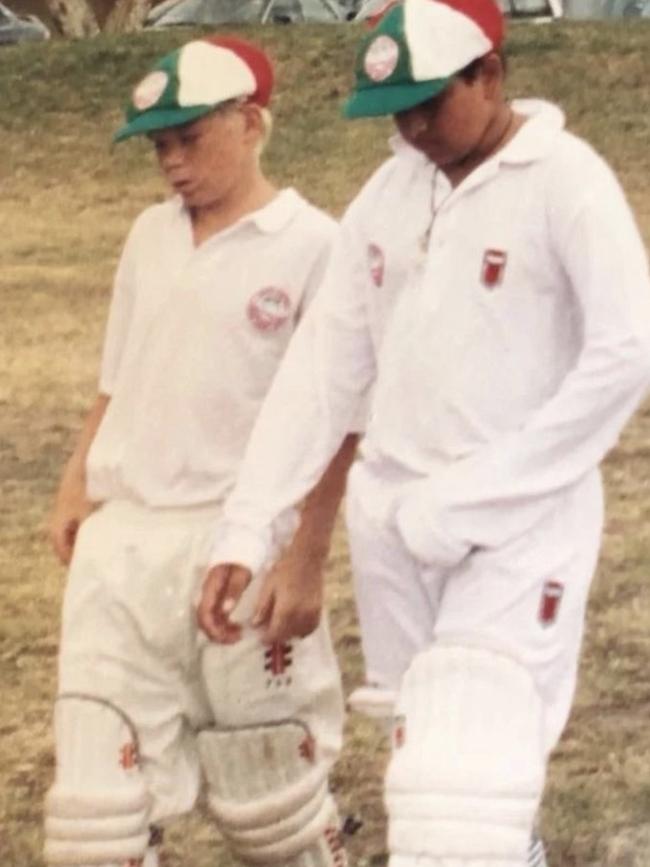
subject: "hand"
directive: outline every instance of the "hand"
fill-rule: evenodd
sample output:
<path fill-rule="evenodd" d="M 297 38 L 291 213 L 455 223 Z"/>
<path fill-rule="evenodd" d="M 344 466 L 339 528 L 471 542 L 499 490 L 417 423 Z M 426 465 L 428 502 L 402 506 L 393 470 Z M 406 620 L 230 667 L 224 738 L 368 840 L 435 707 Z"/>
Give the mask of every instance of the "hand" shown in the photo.
<path fill-rule="evenodd" d="M 210 639 L 216 643 L 229 644 L 237 642 L 241 636 L 241 625 L 231 620 L 231 615 L 251 579 L 251 571 L 237 564 L 218 564 L 210 569 L 203 583 L 202 593 L 197 612 L 198 624 Z"/>
<path fill-rule="evenodd" d="M 93 509 L 93 505 L 86 499 L 84 485 L 63 485 L 58 493 L 49 523 L 49 538 L 56 554 L 62 564 L 68 565 L 72 557 L 78 531 L 81 524 Z"/>
<path fill-rule="evenodd" d="M 280 560 L 264 579 L 251 624 L 261 630 L 261 639 L 264 644 L 282 643 L 297 637 L 305 637 L 313 632 L 318 626 L 321 617 L 323 601 L 323 587 L 322 564 L 320 558 L 301 556 L 289 549 L 286 556 Z"/>
<path fill-rule="evenodd" d="M 457 538 L 449 529 L 450 520 L 448 510 L 442 501 L 438 500 L 428 480 L 411 482 L 399 503 L 395 513 L 395 524 L 405 546 L 411 555 L 420 562 L 429 566 L 451 569 L 463 560 L 470 551 L 471 545 Z"/>

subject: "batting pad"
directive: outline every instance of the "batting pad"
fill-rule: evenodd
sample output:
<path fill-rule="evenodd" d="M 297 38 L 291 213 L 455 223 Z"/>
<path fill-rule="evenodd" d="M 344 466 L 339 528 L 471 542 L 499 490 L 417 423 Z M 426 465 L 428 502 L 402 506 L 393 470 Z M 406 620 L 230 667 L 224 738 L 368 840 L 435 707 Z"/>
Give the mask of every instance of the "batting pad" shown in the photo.
<path fill-rule="evenodd" d="M 542 703 L 530 674 L 518 661 L 491 648 L 439 642 L 430 649 L 416 656 L 405 676 L 397 706 L 403 725 L 402 745 L 394 751 L 386 777 L 386 803 L 389 816 L 389 847 L 399 865 L 401 856 L 423 856 L 427 864 L 464 864 L 467 859 L 475 867 L 521 867 L 526 864 L 534 821 L 543 788 L 545 771 L 542 723 Z"/>
<path fill-rule="evenodd" d="M 297 721 L 227 730 L 205 730 L 198 735 L 199 750 L 209 787 L 209 806 L 223 835 L 239 858 L 249 864 L 269 865 L 279 864 L 295 867 L 345 867 L 345 855 L 338 837 L 338 816 L 327 785 L 327 764 L 317 758 L 315 745 L 308 729 Z"/>
<path fill-rule="evenodd" d="M 59 698 L 55 708 L 55 733 L 57 752 L 56 780 L 45 799 L 45 837 L 44 858 L 48 865 L 102 865 L 145 857 L 148 844 L 150 799 L 139 768 L 137 737 L 127 718 L 111 705 L 88 697 L 67 695 Z"/>

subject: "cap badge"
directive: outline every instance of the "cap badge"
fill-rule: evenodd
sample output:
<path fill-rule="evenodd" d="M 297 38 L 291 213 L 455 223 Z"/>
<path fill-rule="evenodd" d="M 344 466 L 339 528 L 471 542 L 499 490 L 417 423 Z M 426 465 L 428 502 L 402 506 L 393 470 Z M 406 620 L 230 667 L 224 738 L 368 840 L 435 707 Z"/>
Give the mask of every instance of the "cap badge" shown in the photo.
<path fill-rule="evenodd" d="M 144 111 L 152 107 L 158 102 L 166 88 L 169 80 L 168 74 L 161 70 L 157 70 L 146 76 L 136 87 L 133 92 L 132 101 L 135 108 L 140 111 Z"/>
<path fill-rule="evenodd" d="M 384 35 L 380 35 L 371 43 L 365 55 L 364 62 L 364 69 L 368 77 L 375 82 L 381 82 L 388 78 L 394 71 L 397 65 L 399 58 L 399 47 L 396 41 L 391 37 Z"/>

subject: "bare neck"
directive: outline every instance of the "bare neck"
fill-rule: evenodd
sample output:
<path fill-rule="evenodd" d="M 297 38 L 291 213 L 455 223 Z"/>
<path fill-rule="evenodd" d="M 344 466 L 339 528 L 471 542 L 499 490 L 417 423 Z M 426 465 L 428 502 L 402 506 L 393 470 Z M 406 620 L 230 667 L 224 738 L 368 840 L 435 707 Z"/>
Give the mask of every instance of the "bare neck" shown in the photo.
<path fill-rule="evenodd" d="M 484 134 L 475 148 L 458 162 L 450 166 L 442 167 L 444 173 L 453 187 L 457 186 L 479 166 L 503 148 L 514 136 L 526 120 L 525 116 L 515 113 L 508 103 L 504 102 L 486 128 Z"/>
<path fill-rule="evenodd" d="M 251 177 L 231 190 L 223 198 L 203 206 L 189 207 L 193 235 L 194 245 L 198 246 L 211 236 L 227 228 L 248 214 L 258 210 L 270 203 L 277 193 L 277 188 L 257 169 Z"/>

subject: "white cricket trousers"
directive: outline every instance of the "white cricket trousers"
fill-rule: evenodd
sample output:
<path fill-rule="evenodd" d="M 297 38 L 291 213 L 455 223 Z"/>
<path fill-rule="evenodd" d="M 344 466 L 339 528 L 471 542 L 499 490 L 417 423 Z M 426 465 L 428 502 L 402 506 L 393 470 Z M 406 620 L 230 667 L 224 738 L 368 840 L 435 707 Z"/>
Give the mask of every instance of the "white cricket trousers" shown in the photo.
<path fill-rule="evenodd" d="M 411 685 L 415 676 L 423 695 L 419 703 L 426 705 L 428 691 L 441 706 L 456 700 L 423 682 L 422 672 L 446 665 L 436 647 L 444 648 L 459 642 L 471 648 L 496 648 L 516 661 L 525 679 L 528 671 L 540 700 L 538 749 L 542 770 L 565 725 L 574 695 L 587 600 L 601 540 L 603 517 L 602 487 L 599 472 L 594 471 L 570 489 L 557 495 L 557 503 L 527 534 L 498 549 L 477 549 L 452 570 L 443 570 L 418 562 L 406 549 L 392 521 L 396 502 L 407 479 L 395 467 L 362 461 L 354 465 L 347 484 L 346 513 L 353 572 L 368 682 L 397 692 L 402 702 L 408 671 Z M 425 851 L 415 856 L 393 852 L 390 867 L 483 867 L 489 862 L 480 858 L 429 858 Z M 457 717 L 446 737 L 432 730 L 431 736 L 450 744 L 459 728 L 472 723 Z M 523 867 L 526 860 L 505 861 L 489 860 L 490 867 Z M 438 767 L 445 764 L 429 739 L 421 754 L 430 753 Z M 455 682 L 461 689 L 468 689 L 461 673 Z M 461 651 L 473 667 L 472 649 Z M 400 785 L 408 787 L 408 777 L 401 770 Z M 480 682 L 474 680 L 474 695 L 480 695 Z M 475 718 L 481 719 L 481 708 L 474 705 Z M 389 805 L 389 839 L 393 822 Z M 484 659 L 499 660 L 488 652 Z"/>
<path fill-rule="evenodd" d="M 196 626 L 195 608 L 219 511 L 212 506 L 174 510 L 153 510 L 123 501 L 107 503 L 91 515 L 80 527 L 65 593 L 59 663 L 59 695 L 73 694 L 105 701 L 125 715 L 137 731 L 141 768 L 153 800 L 152 823 L 192 808 L 200 785 L 199 759 L 195 743 L 195 732 L 208 726 L 232 728 L 296 718 L 308 725 L 323 757 L 333 762 L 340 748 L 343 710 L 339 673 L 325 618 L 314 634 L 283 647 L 270 648 L 261 644 L 255 630 L 245 629 L 242 641 L 229 646 L 211 644 Z M 248 587 L 242 603 L 250 608 L 259 588 L 259 578 Z M 77 735 L 92 750 L 85 731 Z"/>

